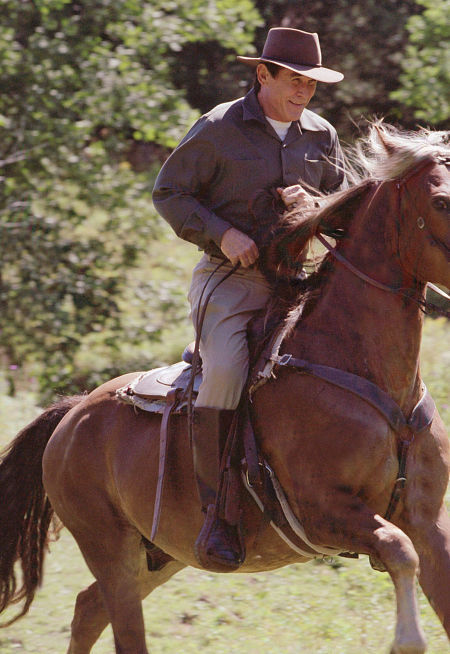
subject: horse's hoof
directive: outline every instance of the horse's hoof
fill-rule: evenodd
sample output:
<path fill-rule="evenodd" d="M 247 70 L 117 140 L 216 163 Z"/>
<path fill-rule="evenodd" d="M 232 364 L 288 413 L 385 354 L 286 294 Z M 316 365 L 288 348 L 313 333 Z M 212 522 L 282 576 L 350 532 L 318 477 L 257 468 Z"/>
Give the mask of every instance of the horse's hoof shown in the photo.
<path fill-rule="evenodd" d="M 393 644 L 390 650 L 390 654 L 425 654 L 427 647 L 425 639 L 421 639 L 413 643 Z"/>

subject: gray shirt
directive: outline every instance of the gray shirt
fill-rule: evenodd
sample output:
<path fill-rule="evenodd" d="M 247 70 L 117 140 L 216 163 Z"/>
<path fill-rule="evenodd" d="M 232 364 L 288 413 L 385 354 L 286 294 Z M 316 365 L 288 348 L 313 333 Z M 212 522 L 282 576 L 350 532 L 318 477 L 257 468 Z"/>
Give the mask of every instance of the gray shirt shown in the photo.
<path fill-rule="evenodd" d="M 283 143 L 266 119 L 253 89 L 243 98 L 217 106 L 198 120 L 166 161 L 157 178 L 153 193 L 154 204 L 159 213 L 168 221 L 178 236 L 197 245 L 210 254 L 221 254 L 220 245 L 223 234 L 232 226 L 253 237 L 257 231 L 257 216 L 250 209 L 252 200 L 263 190 L 305 183 L 314 189 L 327 193 L 338 189 L 344 179 L 342 154 L 335 129 L 326 120 L 309 110 L 304 110 L 299 121 L 292 123 Z"/>

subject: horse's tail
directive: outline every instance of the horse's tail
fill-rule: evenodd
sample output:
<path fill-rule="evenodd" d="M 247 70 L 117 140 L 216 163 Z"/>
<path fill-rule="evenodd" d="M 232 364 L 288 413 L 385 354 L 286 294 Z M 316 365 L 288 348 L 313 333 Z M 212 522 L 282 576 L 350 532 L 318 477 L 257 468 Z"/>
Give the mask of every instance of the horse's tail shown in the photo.
<path fill-rule="evenodd" d="M 35 592 L 41 581 L 43 564 L 50 525 L 54 513 L 44 489 L 42 481 L 42 459 L 45 448 L 53 432 L 66 413 L 82 400 L 82 395 L 61 399 L 51 406 L 20 432 L 0 455 L 0 613 L 9 605 L 25 599 L 21 612 L 2 626 L 7 626 L 26 614 L 33 600 Z M 19 588 L 14 568 L 16 561 L 20 561 L 22 574 L 21 584 Z"/>

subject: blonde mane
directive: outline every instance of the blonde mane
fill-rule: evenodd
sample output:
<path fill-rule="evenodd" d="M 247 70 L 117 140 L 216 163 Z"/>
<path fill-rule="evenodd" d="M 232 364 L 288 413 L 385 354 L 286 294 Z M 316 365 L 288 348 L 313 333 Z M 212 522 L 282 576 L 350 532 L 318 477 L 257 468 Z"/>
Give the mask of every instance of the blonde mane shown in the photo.
<path fill-rule="evenodd" d="M 426 159 L 441 157 L 450 158 L 449 132 L 422 129 L 416 132 L 401 131 L 393 126 L 380 122 L 371 124 L 367 137 L 359 140 L 354 147 L 346 154 L 352 169 L 361 170 L 364 177 L 369 177 L 378 181 L 387 181 L 396 179 L 402 176 L 411 168 L 419 164 Z"/>
<path fill-rule="evenodd" d="M 450 160 L 450 133 L 445 131 L 436 131 L 421 129 L 415 132 L 401 130 L 391 125 L 379 121 L 370 125 L 367 135 L 359 139 L 354 146 L 346 148 L 344 154 L 346 175 L 349 188 L 322 197 L 320 207 L 302 218 L 298 216 L 299 223 L 308 223 L 315 226 L 316 230 L 326 229 L 327 219 L 337 211 L 342 211 L 347 203 L 357 199 L 368 187 L 377 182 L 391 181 L 405 176 L 409 171 L 428 159 L 439 159 Z"/>

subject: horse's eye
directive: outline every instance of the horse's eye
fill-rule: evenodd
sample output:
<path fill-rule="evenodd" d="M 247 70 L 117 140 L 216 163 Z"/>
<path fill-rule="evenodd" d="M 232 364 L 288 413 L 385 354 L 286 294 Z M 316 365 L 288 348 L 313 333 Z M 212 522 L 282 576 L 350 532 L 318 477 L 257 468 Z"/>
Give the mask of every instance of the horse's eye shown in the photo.
<path fill-rule="evenodd" d="M 450 205 L 448 200 L 444 198 L 435 198 L 432 202 L 433 207 L 438 210 L 441 211 L 449 210 Z"/>

